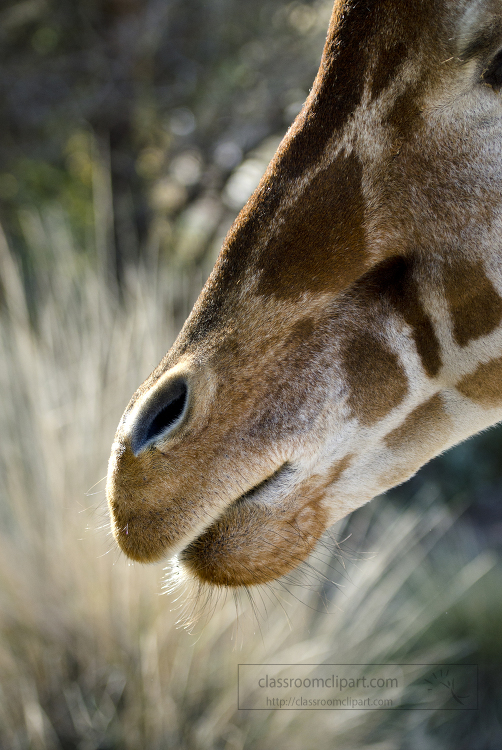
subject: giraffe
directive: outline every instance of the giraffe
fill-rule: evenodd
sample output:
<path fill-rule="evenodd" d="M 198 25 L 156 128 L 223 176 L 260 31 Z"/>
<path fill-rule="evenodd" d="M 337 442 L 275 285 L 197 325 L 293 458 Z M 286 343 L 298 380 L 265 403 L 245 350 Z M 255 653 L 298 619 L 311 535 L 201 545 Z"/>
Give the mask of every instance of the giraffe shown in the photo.
<path fill-rule="evenodd" d="M 318 74 L 306 103 L 280 145 L 261 182 L 228 233 L 214 269 L 172 348 L 133 396 L 118 426 L 109 463 L 107 494 L 114 537 L 125 554 L 136 561 L 151 562 L 175 555 L 187 578 L 218 587 L 248 586 L 271 581 L 296 567 L 310 553 L 327 527 L 379 494 L 404 481 L 435 455 L 502 418 L 502 43 L 502 1 L 493 0 L 336 0 Z"/>

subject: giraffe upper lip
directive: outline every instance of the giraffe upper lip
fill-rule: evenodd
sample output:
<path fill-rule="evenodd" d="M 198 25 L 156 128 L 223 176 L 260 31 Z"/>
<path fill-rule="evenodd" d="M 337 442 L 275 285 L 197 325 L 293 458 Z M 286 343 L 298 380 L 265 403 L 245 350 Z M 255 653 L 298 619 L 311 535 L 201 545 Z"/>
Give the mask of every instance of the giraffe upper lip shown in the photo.
<path fill-rule="evenodd" d="M 199 518 L 191 502 L 182 496 L 179 500 L 166 498 L 160 505 L 158 498 L 165 493 L 164 487 L 146 481 L 157 469 L 162 472 L 164 456 L 157 450 L 151 450 L 143 454 L 141 460 L 148 463 L 138 471 L 137 460 L 127 446 L 117 443 L 110 466 L 107 488 L 108 501 L 112 514 L 114 535 L 119 545 L 129 558 L 142 562 L 152 562 L 174 555 L 181 555 L 194 543 L 202 544 L 205 533 L 216 535 L 220 524 L 227 522 L 231 526 L 230 518 L 248 512 L 254 503 L 272 508 L 276 500 L 281 501 L 289 492 L 292 483 L 286 477 L 292 469 L 287 461 L 275 468 L 271 465 L 269 475 L 236 497 L 229 499 L 213 516 L 209 515 L 204 519 Z"/>

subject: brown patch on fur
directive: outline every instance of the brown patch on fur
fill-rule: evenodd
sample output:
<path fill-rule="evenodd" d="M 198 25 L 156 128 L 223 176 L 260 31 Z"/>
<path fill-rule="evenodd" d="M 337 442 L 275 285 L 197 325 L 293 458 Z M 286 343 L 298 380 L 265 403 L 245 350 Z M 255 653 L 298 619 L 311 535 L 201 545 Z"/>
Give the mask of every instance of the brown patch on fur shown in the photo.
<path fill-rule="evenodd" d="M 392 43 L 391 47 L 383 47 L 380 53 L 377 65 L 373 73 L 372 82 L 372 96 L 375 100 L 380 94 L 384 90 L 392 83 L 398 69 L 406 59 L 409 53 L 409 44 L 399 40 Z"/>
<path fill-rule="evenodd" d="M 449 430 L 450 424 L 450 418 L 445 409 L 441 395 L 436 394 L 424 403 L 416 407 L 406 418 L 402 424 L 386 435 L 385 440 L 387 447 L 396 451 L 414 444 L 429 449 L 433 447 L 440 449 Z"/>
<path fill-rule="evenodd" d="M 378 484 L 380 492 L 408 480 L 425 463 L 444 448 L 451 431 L 451 420 L 445 408 L 441 394 L 436 394 L 409 413 L 402 424 L 386 435 L 384 440 L 387 447 L 396 453 L 396 464 L 392 463 L 388 470 L 378 477 Z"/>
<path fill-rule="evenodd" d="M 474 373 L 464 376 L 456 386 L 456 388 L 462 395 L 487 407 L 498 407 L 502 402 L 502 356 L 486 363 L 480 364 Z"/>
<path fill-rule="evenodd" d="M 419 83 L 408 86 L 406 90 L 397 97 L 386 121 L 388 125 L 395 129 L 400 139 L 406 142 L 419 124 L 421 115 L 420 101 L 423 94 L 423 85 Z"/>
<path fill-rule="evenodd" d="M 419 283 L 416 278 L 416 274 L 412 259 L 398 256 L 384 261 L 367 273 L 354 287 L 354 294 L 358 296 L 362 295 L 376 299 L 384 300 L 403 317 L 405 321 L 412 329 L 412 337 L 424 369 L 428 376 L 432 378 L 437 375 L 442 364 L 440 344 L 430 317 L 424 309 L 419 297 Z"/>
<path fill-rule="evenodd" d="M 290 432 L 298 434 L 311 427 L 313 421 L 321 411 L 325 397 L 320 389 L 313 398 L 314 389 L 309 374 L 315 370 L 315 362 L 322 356 L 325 349 L 325 340 L 314 319 L 307 317 L 298 321 L 292 328 L 290 333 L 280 340 L 280 346 L 270 347 L 274 353 L 272 357 L 266 347 L 253 353 L 253 372 L 252 383 L 243 390 L 253 389 L 256 394 L 258 386 L 262 395 L 256 405 L 256 419 L 250 427 L 249 432 L 251 436 L 280 434 L 282 437 Z M 259 374 L 259 386 L 256 385 L 256 359 L 262 363 L 262 368 Z M 239 382 L 235 387 L 241 389 L 243 385 Z"/>
<path fill-rule="evenodd" d="M 445 294 L 448 304 L 453 327 L 453 337 L 459 346 L 464 347 L 471 341 L 489 334 L 499 326 L 502 319 L 502 300 L 492 283 L 485 273 L 482 262 L 471 264 L 466 262 L 452 264 L 445 268 L 444 281 Z"/>
<path fill-rule="evenodd" d="M 331 166 L 316 175 L 308 185 L 308 199 L 299 198 L 285 215 L 276 235 L 272 237 L 265 247 L 257 266 L 262 271 L 257 290 L 258 294 L 273 295 L 278 298 L 298 297 L 306 292 L 338 291 L 362 274 L 366 261 L 364 229 L 364 200 L 361 187 L 362 165 L 354 152 L 347 156 L 341 153 Z"/>
<path fill-rule="evenodd" d="M 354 416 L 365 426 L 370 426 L 383 418 L 404 399 L 408 391 L 408 379 L 397 355 L 383 344 L 380 339 L 369 333 L 361 333 L 359 337 L 349 340 L 343 355 L 343 363 L 347 377 L 349 393 L 348 403 Z"/>
<path fill-rule="evenodd" d="M 328 481 L 325 487 L 327 487 L 337 482 L 345 470 L 350 466 L 351 462 L 355 454 L 349 453 L 341 459 L 334 464 L 330 469 L 328 473 Z"/>

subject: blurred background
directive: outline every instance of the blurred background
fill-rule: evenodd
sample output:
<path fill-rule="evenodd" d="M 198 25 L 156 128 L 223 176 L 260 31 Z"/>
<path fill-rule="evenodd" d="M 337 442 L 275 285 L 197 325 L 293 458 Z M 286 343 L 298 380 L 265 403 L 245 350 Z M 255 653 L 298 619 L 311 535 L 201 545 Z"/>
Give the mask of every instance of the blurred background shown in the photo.
<path fill-rule="evenodd" d="M 331 10 L 331 0 L 288 2 L 281 0 L 3 0 L 0 13 L 0 747 L 6 749 L 123 750 L 293 748 L 496 750 L 502 746 L 502 466 L 502 431 L 494 428 L 432 462 L 407 484 L 374 501 L 335 528 L 300 573 L 248 595 L 221 595 L 198 604 L 183 592 L 162 594 L 168 585 L 164 569 L 129 564 L 110 540 L 103 479 L 116 425 L 132 393 L 168 350 L 208 275 L 230 224 L 257 184 L 284 133 L 300 109 L 317 70 Z M 479 665 L 479 711 L 244 711 L 237 708 L 237 664 L 238 663 L 470 663 Z"/>

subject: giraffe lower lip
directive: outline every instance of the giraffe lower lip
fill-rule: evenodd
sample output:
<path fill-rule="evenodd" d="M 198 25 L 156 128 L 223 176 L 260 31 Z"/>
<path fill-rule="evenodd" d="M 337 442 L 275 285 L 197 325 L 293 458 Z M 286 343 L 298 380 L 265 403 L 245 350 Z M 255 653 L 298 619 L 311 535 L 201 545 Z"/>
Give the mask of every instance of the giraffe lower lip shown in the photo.
<path fill-rule="evenodd" d="M 178 559 L 187 576 L 203 584 L 225 588 L 232 588 L 267 583 L 290 571 L 309 555 L 327 526 L 325 515 L 317 509 L 323 496 L 315 482 L 310 488 L 303 483 L 305 490 L 288 482 L 281 482 L 283 475 L 292 470 L 286 464 L 266 480 L 235 501 L 208 527 L 185 547 Z"/>
<path fill-rule="evenodd" d="M 294 471 L 289 462 L 285 462 L 268 477 L 235 499 L 215 521 L 193 540 L 187 544 L 180 554 L 180 559 L 184 560 L 196 546 L 201 544 L 204 537 L 218 526 L 225 518 L 229 513 L 237 511 L 243 506 L 253 500 L 261 492 L 271 489 L 274 484 L 278 483 L 288 475 Z"/>

